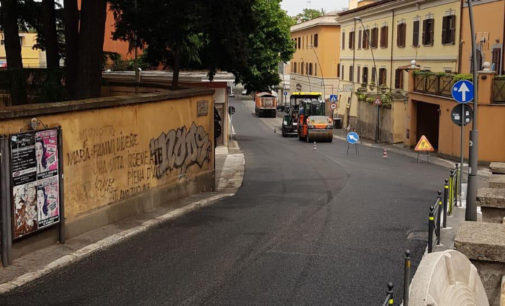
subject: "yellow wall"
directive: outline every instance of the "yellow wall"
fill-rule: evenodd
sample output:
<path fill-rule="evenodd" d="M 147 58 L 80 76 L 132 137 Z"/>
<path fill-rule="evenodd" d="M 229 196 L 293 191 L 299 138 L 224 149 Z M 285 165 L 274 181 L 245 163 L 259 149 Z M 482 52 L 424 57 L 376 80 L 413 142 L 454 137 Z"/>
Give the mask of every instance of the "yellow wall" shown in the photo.
<path fill-rule="evenodd" d="M 483 62 L 487 61 L 491 63 L 492 61 L 492 51 L 493 45 L 503 45 L 505 21 L 505 0 L 499 0 L 499 1 L 480 3 L 477 1 L 473 1 L 473 13 L 475 25 L 475 30 L 477 38 L 477 42 L 483 54 Z M 461 73 L 470 73 L 471 63 L 471 39 L 470 26 L 469 22 L 463 22 L 461 30 L 462 47 L 461 52 Z M 463 7 L 463 20 L 469 20 L 468 11 L 468 7 Z M 485 39 L 481 45 L 480 41 L 484 39 Z"/>
<path fill-rule="evenodd" d="M 65 176 L 65 216 L 69 222 L 80 216 L 142 192 L 173 184 L 183 184 L 188 180 L 197 176 L 210 173 L 214 170 L 213 119 L 213 99 L 211 95 L 177 99 L 82 111 L 77 111 L 52 115 L 35 116 L 50 127 L 61 126 L 63 135 L 63 164 Z M 27 118 L 3 121 L 0 127 L 0 134 L 16 133 L 28 126 L 31 117 Z M 197 101 L 207 101 L 207 115 L 197 116 Z M 178 141 L 169 141 L 170 136 Z M 195 149 L 191 153 L 187 148 Z"/>
<path fill-rule="evenodd" d="M 41 51 L 38 49 L 33 49 L 33 47 L 36 43 L 37 33 L 20 33 L 20 37 L 22 37 L 22 44 L 21 48 L 23 63 L 23 67 L 28 68 L 36 68 L 40 67 Z M 0 47 L 0 60 L 6 60 L 5 46 L 2 44 Z M 4 40 L 4 34 L 0 32 L 0 40 Z"/>

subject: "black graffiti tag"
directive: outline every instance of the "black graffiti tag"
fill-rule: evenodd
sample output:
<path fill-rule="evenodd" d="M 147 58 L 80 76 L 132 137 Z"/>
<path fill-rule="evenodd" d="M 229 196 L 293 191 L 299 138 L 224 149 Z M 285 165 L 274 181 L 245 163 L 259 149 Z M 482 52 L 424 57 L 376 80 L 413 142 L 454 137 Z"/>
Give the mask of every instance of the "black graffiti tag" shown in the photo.
<path fill-rule="evenodd" d="M 185 173 L 188 167 L 197 164 L 201 169 L 206 161 L 210 161 L 211 143 L 208 135 L 203 126 L 196 126 L 194 122 L 188 131 L 185 126 L 175 130 L 171 130 L 166 134 L 163 132 L 158 138 L 150 140 L 150 152 L 155 164 L 155 168 L 154 175 L 159 179 L 168 172 L 174 169 L 180 169 L 181 174 Z"/>

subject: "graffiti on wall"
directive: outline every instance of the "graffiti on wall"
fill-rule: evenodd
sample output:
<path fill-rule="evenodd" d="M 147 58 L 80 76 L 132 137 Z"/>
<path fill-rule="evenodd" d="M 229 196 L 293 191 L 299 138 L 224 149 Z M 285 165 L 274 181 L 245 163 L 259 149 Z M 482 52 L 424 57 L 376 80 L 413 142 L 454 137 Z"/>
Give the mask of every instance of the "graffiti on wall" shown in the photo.
<path fill-rule="evenodd" d="M 210 161 L 211 143 L 208 135 L 203 126 L 196 126 L 194 122 L 188 130 L 186 127 L 171 130 L 167 133 L 162 132 L 160 136 L 150 141 L 150 153 L 155 165 L 154 176 L 159 179 L 172 170 L 178 169 L 182 175 L 186 172 L 187 168 L 195 164 L 202 168 L 206 161 Z"/>

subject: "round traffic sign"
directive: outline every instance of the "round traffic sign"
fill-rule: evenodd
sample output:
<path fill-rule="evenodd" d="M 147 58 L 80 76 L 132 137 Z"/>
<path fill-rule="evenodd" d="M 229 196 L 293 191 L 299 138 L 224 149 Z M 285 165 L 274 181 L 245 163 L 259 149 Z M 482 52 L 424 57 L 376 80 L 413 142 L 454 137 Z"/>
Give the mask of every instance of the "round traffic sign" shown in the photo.
<path fill-rule="evenodd" d="M 463 125 L 464 126 L 471 122 L 473 117 L 473 109 L 467 104 L 458 104 L 452 109 L 451 114 L 451 118 L 454 123 L 459 126 Z M 463 109 L 463 114 L 464 116 L 462 118 L 462 107 Z"/>
<path fill-rule="evenodd" d="M 359 135 L 355 132 L 350 132 L 347 134 L 347 138 L 346 138 L 348 143 L 351 144 L 356 144 L 359 140 Z"/>
<path fill-rule="evenodd" d="M 337 105 L 335 104 L 337 103 L 331 103 L 330 107 L 331 107 L 332 110 L 335 110 Z"/>
<path fill-rule="evenodd" d="M 473 100 L 474 98 L 474 86 L 472 82 L 464 80 L 463 80 L 456 82 L 453 86 L 451 91 L 453 99 L 459 103 L 467 103 Z"/>

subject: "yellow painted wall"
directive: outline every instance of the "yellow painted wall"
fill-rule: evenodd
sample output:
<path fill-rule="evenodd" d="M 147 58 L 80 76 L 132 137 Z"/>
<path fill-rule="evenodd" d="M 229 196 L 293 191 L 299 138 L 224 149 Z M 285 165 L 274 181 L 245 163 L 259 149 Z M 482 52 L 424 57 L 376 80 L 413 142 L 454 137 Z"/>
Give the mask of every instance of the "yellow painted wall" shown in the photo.
<path fill-rule="evenodd" d="M 41 51 L 38 49 L 33 49 L 33 47 L 36 43 L 37 33 L 20 33 L 20 37 L 22 37 L 22 43 L 21 48 L 23 64 L 23 67 L 28 68 L 36 68 L 40 67 L 40 63 Z M 0 46 L 0 60 L 5 60 L 6 58 L 5 47 L 2 43 Z M 0 40 L 4 40 L 3 33 L 0 33 Z"/>
<path fill-rule="evenodd" d="M 50 127 L 61 126 L 63 135 L 63 161 L 65 177 L 65 216 L 70 222 L 80 216 L 118 201 L 148 190 L 173 184 L 183 184 L 189 179 L 214 172 L 213 99 L 211 95 L 185 98 L 82 111 L 78 111 L 52 115 L 35 116 Z M 16 133 L 28 126 L 30 118 L 3 121 L 0 127 L 0 134 Z M 204 116 L 197 116 L 197 101 L 207 101 L 208 114 Z"/>
<path fill-rule="evenodd" d="M 505 0 L 499 0 L 499 1 L 480 3 L 477 1 L 473 1 L 473 11 L 477 41 L 483 54 L 483 62 L 487 61 L 491 63 L 492 59 L 492 47 L 496 44 L 503 45 L 505 21 Z M 461 52 L 461 73 L 470 73 L 471 63 L 471 39 L 470 26 L 469 22 L 463 22 L 461 30 L 462 47 Z M 469 21 L 468 8 L 464 6 L 463 11 L 463 20 Z M 481 44 L 479 43 L 482 39 L 486 40 Z"/>

